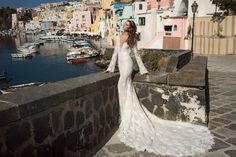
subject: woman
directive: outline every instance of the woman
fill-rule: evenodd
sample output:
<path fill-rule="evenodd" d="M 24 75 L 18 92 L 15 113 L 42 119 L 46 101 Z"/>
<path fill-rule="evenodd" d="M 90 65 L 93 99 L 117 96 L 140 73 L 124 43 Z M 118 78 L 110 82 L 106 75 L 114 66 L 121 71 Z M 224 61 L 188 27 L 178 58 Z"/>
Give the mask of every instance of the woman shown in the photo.
<path fill-rule="evenodd" d="M 149 112 L 139 101 L 137 96 L 131 79 L 131 75 L 133 70 L 133 63 L 130 54 L 133 52 L 137 61 L 141 74 L 144 75 L 149 74 L 145 67 L 137 51 L 137 42 L 135 38 L 136 30 L 135 22 L 127 20 L 123 26 L 124 32 L 121 37 L 117 41 L 113 55 L 109 66 L 105 72 L 110 73 L 114 72 L 115 64 L 118 57 L 118 65 L 120 73 L 120 77 L 118 83 L 119 104 L 120 106 L 121 122 L 119 127 L 119 131 L 118 135 L 121 141 L 127 145 L 135 148 L 139 151 L 147 150 L 148 152 L 152 152 L 158 154 L 164 155 L 181 156 L 190 156 L 205 152 L 206 150 L 211 148 L 211 146 L 214 142 L 211 134 L 207 127 L 195 125 L 188 123 L 184 122 L 170 121 L 161 119 Z"/>

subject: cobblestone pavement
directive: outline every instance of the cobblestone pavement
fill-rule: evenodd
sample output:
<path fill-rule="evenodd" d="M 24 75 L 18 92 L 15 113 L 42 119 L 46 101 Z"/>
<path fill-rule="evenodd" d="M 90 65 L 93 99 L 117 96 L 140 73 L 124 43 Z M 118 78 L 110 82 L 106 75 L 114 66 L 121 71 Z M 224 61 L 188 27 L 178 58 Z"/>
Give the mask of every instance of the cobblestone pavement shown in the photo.
<path fill-rule="evenodd" d="M 236 157 L 236 56 L 209 56 L 208 59 L 209 81 L 210 89 L 210 117 L 209 128 L 214 136 L 215 142 L 212 149 L 205 153 L 194 157 Z M 94 157 L 162 157 L 159 155 L 152 154 L 145 152 L 139 152 L 121 143 L 118 138 L 116 132 L 111 139 L 107 143 Z"/>

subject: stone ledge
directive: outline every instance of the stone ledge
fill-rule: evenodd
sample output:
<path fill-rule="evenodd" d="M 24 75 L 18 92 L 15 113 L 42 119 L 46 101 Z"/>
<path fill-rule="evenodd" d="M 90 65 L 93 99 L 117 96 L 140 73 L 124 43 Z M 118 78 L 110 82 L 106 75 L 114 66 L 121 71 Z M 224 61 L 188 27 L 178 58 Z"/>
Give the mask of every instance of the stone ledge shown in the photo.
<path fill-rule="evenodd" d="M 177 72 L 175 73 L 170 73 L 168 76 L 168 80 L 167 84 L 172 85 L 176 85 L 192 87 L 198 87 L 205 88 L 206 84 L 206 79 L 207 61 L 207 57 L 203 56 L 197 56 L 185 66 Z"/>
<path fill-rule="evenodd" d="M 92 92 L 98 90 L 102 90 L 106 86 L 110 86 L 117 82 L 119 74 L 117 73 L 113 74 L 95 73 L 97 74 L 92 74 L 80 77 L 73 78 L 44 85 L 40 87 L 35 87 L 28 89 L 23 89 L 16 92 L 4 95 L 0 95 L 0 126 L 1 126 L 10 122 L 15 121 L 28 116 L 35 113 L 40 112 L 47 109 L 62 103 L 70 99 L 74 99 Z"/>
<path fill-rule="evenodd" d="M 182 51 L 184 52 L 180 52 L 170 56 L 168 63 L 167 62 L 166 72 L 173 72 L 177 71 L 183 67 L 190 62 L 192 54 L 192 52 L 190 51 Z"/>
<path fill-rule="evenodd" d="M 178 71 L 169 73 L 161 73 L 158 75 L 154 75 L 150 74 L 149 76 L 141 76 L 140 74 L 136 75 L 135 74 L 134 81 L 137 82 L 153 83 L 158 84 L 164 84 L 172 86 L 194 87 L 201 88 L 205 88 L 206 84 L 207 74 L 206 75 L 207 67 L 207 57 L 203 56 L 197 56 L 187 64 Z M 171 59 L 176 59 L 175 57 Z"/>

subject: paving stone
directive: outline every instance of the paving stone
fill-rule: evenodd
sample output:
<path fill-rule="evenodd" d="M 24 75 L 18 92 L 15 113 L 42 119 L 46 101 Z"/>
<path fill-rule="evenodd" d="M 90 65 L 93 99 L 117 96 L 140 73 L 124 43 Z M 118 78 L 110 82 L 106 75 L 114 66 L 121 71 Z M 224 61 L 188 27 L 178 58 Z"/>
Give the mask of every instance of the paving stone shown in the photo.
<path fill-rule="evenodd" d="M 236 124 L 234 123 L 235 124 L 231 124 L 227 126 L 225 127 L 228 128 L 232 130 L 236 131 Z"/>
<path fill-rule="evenodd" d="M 236 120 L 236 111 L 222 116 L 220 117 L 223 118 L 228 119 L 234 121 L 232 120 Z"/>
<path fill-rule="evenodd" d="M 222 139 L 226 138 L 225 137 L 213 132 L 212 133 L 213 135 L 218 138 Z"/>
<path fill-rule="evenodd" d="M 118 144 L 112 144 L 105 147 L 111 152 L 114 153 L 119 153 L 131 151 L 133 150 L 133 148 L 129 147 L 122 143 Z"/>
<path fill-rule="evenodd" d="M 230 138 L 227 140 L 225 141 L 236 146 L 236 137 L 232 138 Z"/>
<path fill-rule="evenodd" d="M 232 90 L 234 91 L 227 92 L 222 95 L 226 95 L 231 96 L 236 95 L 236 90 Z"/>
<path fill-rule="evenodd" d="M 230 120 L 219 118 L 215 118 L 210 121 L 220 122 L 219 123 L 227 124 L 231 122 Z"/>
<path fill-rule="evenodd" d="M 224 142 L 223 141 L 216 138 L 214 139 L 215 141 L 214 146 L 213 144 L 211 151 L 210 149 L 211 152 L 214 151 L 229 147 L 230 145 Z"/>
<path fill-rule="evenodd" d="M 214 109 L 210 111 L 215 112 L 221 114 L 226 113 L 232 111 L 232 109 L 222 107 L 215 109 Z"/>
<path fill-rule="evenodd" d="M 223 136 L 226 137 L 231 138 L 229 137 L 234 137 L 235 135 L 235 131 L 225 128 L 220 128 L 214 131 L 217 133 L 218 133 Z"/>
<path fill-rule="evenodd" d="M 236 150 L 229 150 L 224 152 L 229 155 L 231 157 L 236 157 Z"/>

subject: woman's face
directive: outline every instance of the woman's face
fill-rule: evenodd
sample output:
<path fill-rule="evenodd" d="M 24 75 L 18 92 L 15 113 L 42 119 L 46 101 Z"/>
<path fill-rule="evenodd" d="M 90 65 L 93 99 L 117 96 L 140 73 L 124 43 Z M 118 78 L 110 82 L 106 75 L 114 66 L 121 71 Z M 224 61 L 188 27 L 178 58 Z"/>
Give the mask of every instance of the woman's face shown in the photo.
<path fill-rule="evenodd" d="M 126 21 L 123 26 L 124 31 L 127 31 L 130 27 L 130 22 Z"/>

